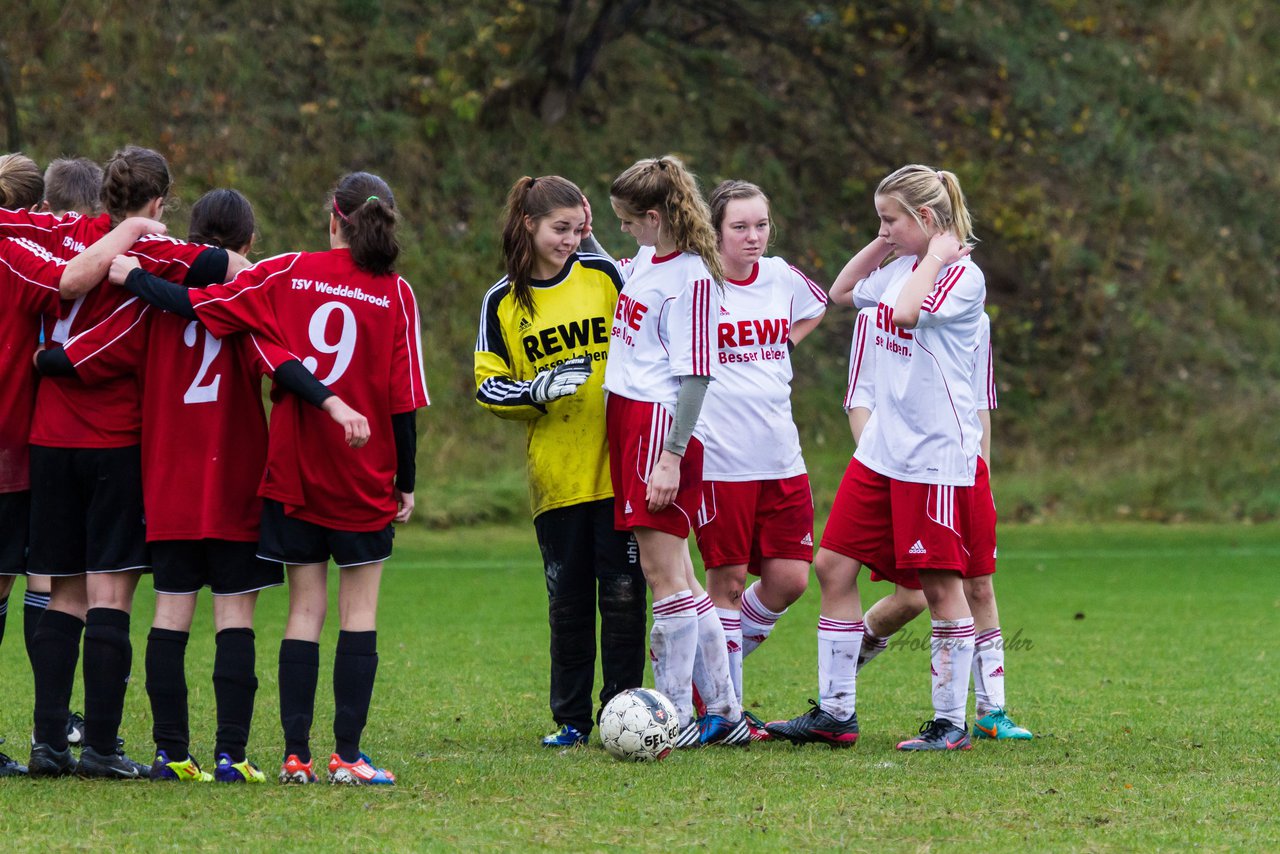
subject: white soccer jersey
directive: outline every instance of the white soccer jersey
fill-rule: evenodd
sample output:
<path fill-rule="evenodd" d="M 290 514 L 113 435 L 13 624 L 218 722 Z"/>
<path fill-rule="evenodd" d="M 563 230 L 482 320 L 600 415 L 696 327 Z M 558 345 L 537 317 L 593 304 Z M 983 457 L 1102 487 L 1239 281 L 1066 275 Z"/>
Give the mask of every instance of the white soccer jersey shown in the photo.
<path fill-rule="evenodd" d="M 898 329 L 892 322 L 894 306 L 915 265 L 914 257 L 896 260 L 859 283 L 855 291 L 879 294 L 873 323 L 866 329 L 875 353 L 873 376 L 874 404 L 855 457 L 874 471 L 896 480 L 967 487 L 973 485 L 981 433 L 974 390 L 975 352 L 985 297 L 985 279 L 980 269 L 968 257 L 940 271 L 934 288 L 924 300 L 916 329 Z"/>
<path fill-rule="evenodd" d="M 713 279 L 699 256 L 683 252 L 655 259 L 653 247 L 642 247 L 634 259 L 621 268 L 626 282 L 619 296 L 613 320 L 604 384 L 607 391 L 632 400 L 659 403 L 673 415 L 681 375 L 711 376 L 714 356 L 715 322 L 720 297 Z"/>
<path fill-rule="evenodd" d="M 875 406 L 874 389 L 875 335 L 870 333 L 874 327 L 876 311 L 872 307 L 860 310 L 856 320 L 850 355 L 849 381 L 844 403 L 845 411 L 860 407 L 871 411 Z M 994 364 L 991 343 L 991 326 L 989 317 L 984 311 L 979 322 L 978 340 L 974 350 L 975 358 L 973 377 L 973 390 L 977 411 L 993 410 L 997 408 L 997 398 L 994 377 Z"/>
<path fill-rule="evenodd" d="M 767 256 L 754 265 L 751 276 L 744 282 L 727 280 L 718 319 L 716 381 L 710 385 L 700 416 L 704 446 L 703 480 L 742 481 L 782 479 L 805 473 L 798 435 L 791 413 L 790 384 L 793 374 L 787 344 L 792 323 L 822 315 L 828 302 L 824 291 L 782 259 Z"/>

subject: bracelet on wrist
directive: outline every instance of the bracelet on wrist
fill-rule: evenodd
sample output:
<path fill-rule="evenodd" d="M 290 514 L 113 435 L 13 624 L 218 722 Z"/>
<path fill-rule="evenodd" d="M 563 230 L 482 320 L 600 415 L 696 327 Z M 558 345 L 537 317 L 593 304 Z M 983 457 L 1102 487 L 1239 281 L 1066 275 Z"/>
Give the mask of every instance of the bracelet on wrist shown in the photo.
<path fill-rule="evenodd" d="M 945 266 L 946 264 L 945 260 L 934 253 L 930 252 L 928 256 L 934 258 L 938 261 Z"/>

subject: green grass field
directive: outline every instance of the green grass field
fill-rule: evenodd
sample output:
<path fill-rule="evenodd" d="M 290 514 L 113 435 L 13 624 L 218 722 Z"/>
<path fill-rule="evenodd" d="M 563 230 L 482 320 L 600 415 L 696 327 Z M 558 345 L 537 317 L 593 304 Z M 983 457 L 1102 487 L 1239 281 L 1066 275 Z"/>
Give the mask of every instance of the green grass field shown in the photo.
<path fill-rule="evenodd" d="M 1031 743 L 982 743 L 963 755 L 901 755 L 892 746 L 929 715 L 926 653 L 913 642 L 890 648 L 859 680 L 860 743 L 849 751 L 775 744 L 681 753 L 653 766 L 618 764 L 597 746 L 556 753 L 536 746 L 551 724 L 546 708 L 545 591 L 529 527 L 402 532 L 384 586 L 380 638 L 381 665 L 365 748 L 399 775 L 400 786 L 387 790 L 310 787 L 192 787 L 76 781 L 0 780 L 0 830 L 10 849 L 238 849 L 335 847 L 380 850 L 677 848 L 833 850 L 1010 849 L 1272 849 L 1280 848 L 1277 665 L 1280 661 L 1280 527 L 1103 526 L 1002 528 L 999 591 L 1006 639 L 1010 712 L 1038 734 Z M 746 667 L 747 704 L 765 718 L 796 715 L 815 692 L 816 582 Z M 275 658 L 286 598 L 279 589 L 264 595 L 259 626 L 259 699 L 250 755 L 273 776 L 281 747 L 275 695 Z M 6 686 L 0 726 L 14 754 L 24 758 L 31 706 L 30 676 L 21 643 L 20 593 L 13 601 L 0 663 L 0 683 Z M 194 754 L 207 764 L 212 747 L 211 624 L 204 606 L 188 657 Z M 135 758 L 146 758 L 151 746 L 142 665 L 149 596 L 142 593 L 134 623 L 135 667 L 123 733 Z M 326 754 L 330 745 L 328 675 L 322 666 L 315 749 Z M 928 634 L 924 618 L 907 628 L 917 640 Z M 865 603 L 887 591 L 864 581 Z M 332 660 L 332 635 L 322 649 L 322 661 Z"/>

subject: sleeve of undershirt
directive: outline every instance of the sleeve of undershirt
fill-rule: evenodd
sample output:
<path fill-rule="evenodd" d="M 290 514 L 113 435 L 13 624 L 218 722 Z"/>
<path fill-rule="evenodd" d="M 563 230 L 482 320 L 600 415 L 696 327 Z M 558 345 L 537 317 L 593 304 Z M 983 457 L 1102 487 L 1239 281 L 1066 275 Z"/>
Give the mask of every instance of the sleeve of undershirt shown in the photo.
<path fill-rule="evenodd" d="M 680 378 L 681 383 L 677 396 L 674 419 L 663 445 L 663 450 L 683 456 L 698 420 L 710 380 L 709 376 L 687 375 Z"/>

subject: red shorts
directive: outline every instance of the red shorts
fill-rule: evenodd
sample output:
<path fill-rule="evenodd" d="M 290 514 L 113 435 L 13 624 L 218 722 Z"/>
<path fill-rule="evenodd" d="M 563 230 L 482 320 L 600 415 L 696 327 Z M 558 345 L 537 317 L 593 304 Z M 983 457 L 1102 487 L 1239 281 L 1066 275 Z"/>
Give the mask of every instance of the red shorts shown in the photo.
<path fill-rule="evenodd" d="M 662 453 L 662 446 L 672 422 L 671 417 L 660 404 L 636 401 L 610 394 L 607 401 L 606 422 L 610 454 L 610 467 L 615 500 L 614 507 L 615 529 L 630 530 L 641 527 L 655 529 L 682 538 L 687 538 L 701 502 L 703 444 L 696 438 L 691 438 L 680 466 L 680 479 L 677 494 L 673 503 L 660 512 L 650 513 L 646 496 L 649 474 Z"/>
<path fill-rule="evenodd" d="M 997 513 L 990 485 L 989 470 L 984 460 L 979 456 L 973 490 L 970 523 L 970 561 L 965 577 L 976 577 L 994 574 L 996 570 L 996 556 L 997 546 L 996 535 Z"/>
<path fill-rule="evenodd" d="M 712 568 L 748 564 L 754 574 L 759 574 L 759 560 L 768 558 L 793 559 L 811 563 L 813 556 L 813 529 L 814 513 L 812 495 L 807 473 L 788 478 L 747 482 L 703 481 L 702 504 L 697 520 L 696 537 L 705 565 Z"/>
<path fill-rule="evenodd" d="M 821 547 L 855 559 L 873 569 L 873 575 L 908 587 L 919 588 L 918 569 L 965 572 L 969 567 L 968 533 L 970 525 L 972 487 L 942 486 L 894 480 L 871 470 L 856 459 L 852 459 L 840 484 L 821 543 Z"/>

